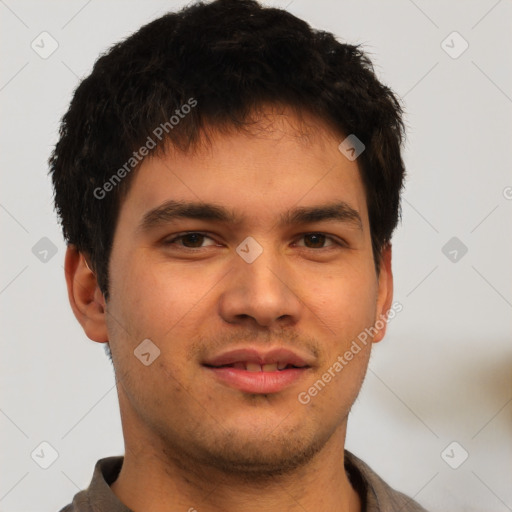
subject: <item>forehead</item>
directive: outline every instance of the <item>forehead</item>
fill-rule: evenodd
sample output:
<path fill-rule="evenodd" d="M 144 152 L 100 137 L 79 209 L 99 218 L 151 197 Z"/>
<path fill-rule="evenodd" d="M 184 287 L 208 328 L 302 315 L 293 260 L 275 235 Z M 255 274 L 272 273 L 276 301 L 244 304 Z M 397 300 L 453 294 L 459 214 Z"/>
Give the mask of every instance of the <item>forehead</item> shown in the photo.
<path fill-rule="evenodd" d="M 299 117 L 290 111 L 278 113 L 267 110 L 243 130 L 209 130 L 204 138 L 190 151 L 185 152 L 168 145 L 165 154 L 146 158 L 137 170 L 121 209 L 133 212 L 132 222 L 160 204 L 170 200 L 223 205 L 247 219 L 273 222 L 277 216 L 292 208 L 342 200 L 360 213 L 363 223 L 367 222 L 365 194 L 357 162 L 349 160 L 337 149 L 344 136 L 316 118 L 306 115 Z"/>

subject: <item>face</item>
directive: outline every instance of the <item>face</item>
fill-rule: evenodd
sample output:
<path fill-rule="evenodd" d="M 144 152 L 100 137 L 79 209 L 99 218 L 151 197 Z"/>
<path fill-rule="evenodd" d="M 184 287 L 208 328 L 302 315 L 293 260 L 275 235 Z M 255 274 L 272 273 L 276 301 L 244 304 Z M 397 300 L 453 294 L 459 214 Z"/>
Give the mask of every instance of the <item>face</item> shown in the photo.
<path fill-rule="evenodd" d="M 117 379 L 123 427 L 142 443 L 148 440 L 160 444 L 169 457 L 236 472 L 269 472 L 294 468 L 318 454 L 334 434 L 344 432 L 348 412 L 359 391 L 368 363 L 370 344 L 362 345 L 349 361 L 344 355 L 360 333 L 372 325 L 388 309 L 391 298 L 391 275 L 387 256 L 378 277 L 374 266 L 366 201 L 357 161 L 350 161 L 337 150 L 342 138 L 311 118 L 305 128 L 291 112 L 284 116 L 270 116 L 256 133 L 213 134 L 210 145 L 185 154 L 171 150 L 163 157 L 145 159 L 135 176 L 119 213 L 110 261 L 110 296 L 107 306 L 107 326 Z M 384 336 L 381 330 L 373 341 Z"/>

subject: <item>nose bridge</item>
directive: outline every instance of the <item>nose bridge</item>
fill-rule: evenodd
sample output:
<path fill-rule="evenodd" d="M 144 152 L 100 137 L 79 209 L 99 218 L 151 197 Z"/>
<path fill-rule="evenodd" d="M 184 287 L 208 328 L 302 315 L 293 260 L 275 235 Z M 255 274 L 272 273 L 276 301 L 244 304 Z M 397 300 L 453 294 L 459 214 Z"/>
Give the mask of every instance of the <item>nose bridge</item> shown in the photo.
<path fill-rule="evenodd" d="M 231 323 L 239 321 L 243 318 L 251 317 L 259 324 L 267 326 L 276 321 L 287 318 L 289 322 L 297 321 L 300 310 L 300 302 L 292 290 L 285 266 L 279 253 L 271 244 L 268 239 L 260 245 L 254 238 L 248 237 L 237 247 L 232 264 L 234 269 L 229 274 L 229 283 L 225 290 L 221 299 L 221 314 L 225 320 Z"/>
<path fill-rule="evenodd" d="M 284 293 L 282 289 L 283 283 L 283 270 L 277 255 L 270 250 L 267 250 L 251 263 L 244 261 L 238 261 L 236 270 L 239 282 L 248 294 L 252 293 L 257 296 L 261 292 L 270 297 L 271 295 L 280 296 Z"/>

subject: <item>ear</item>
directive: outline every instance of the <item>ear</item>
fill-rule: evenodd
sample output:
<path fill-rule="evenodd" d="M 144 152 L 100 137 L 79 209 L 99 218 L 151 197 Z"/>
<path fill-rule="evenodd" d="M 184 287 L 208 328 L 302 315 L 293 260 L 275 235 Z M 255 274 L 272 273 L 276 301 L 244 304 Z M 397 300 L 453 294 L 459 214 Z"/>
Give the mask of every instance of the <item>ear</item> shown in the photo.
<path fill-rule="evenodd" d="M 380 269 L 378 281 L 378 292 L 376 312 L 376 316 L 374 326 L 377 332 L 375 334 L 372 340 L 375 343 L 381 341 L 386 333 L 387 321 L 387 316 L 392 304 L 393 294 L 393 280 L 391 260 L 392 260 L 392 251 L 391 244 L 387 244 L 382 250 L 381 255 Z"/>
<path fill-rule="evenodd" d="M 84 255 L 77 250 L 76 246 L 72 245 L 68 245 L 65 258 L 65 274 L 69 301 L 74 314 L 86 334 L 91 340 L 102 343 L 109 341 L 106 323 L 106 303 L 103 295 L 98 285 L 95 273 L 89 267 Z"/>

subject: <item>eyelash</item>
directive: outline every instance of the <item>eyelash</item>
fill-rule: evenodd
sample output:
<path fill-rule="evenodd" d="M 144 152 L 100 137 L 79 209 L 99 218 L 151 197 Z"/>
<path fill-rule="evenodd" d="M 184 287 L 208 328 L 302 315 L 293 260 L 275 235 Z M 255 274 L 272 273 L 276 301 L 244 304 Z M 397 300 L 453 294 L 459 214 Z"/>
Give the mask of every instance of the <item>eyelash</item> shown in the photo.
<path fill-rule="evenodd" d="M 335 245 L 341 247 L 346 247 L 348 246 L 345 241 L 326 234 L 321 232 L 308 232 L 300 235 L 300 238 L 303 238 L 309 235 L 318 235 L 325 236 L 327 241 L 329 240 L 335 244 L 330 246 L 318 248 L 301 247 L 315 251 L 324 250 L 328 250 L 334 247 Z M 174 236 L 170 239 L 164 240 L 163 244 L 167 246 L 173 245 L 177 241 L 189 235 L 198 235 L 208 238 L 213 239 L 208 233 L 194 231 L 190 232 L 187 232 Z M 199 247 L 193 248 L 181 246 L 178 246 L 180 250 L 183 250 L 196 252 L 200 249 L 204 249 L 207 247 Z"/>

